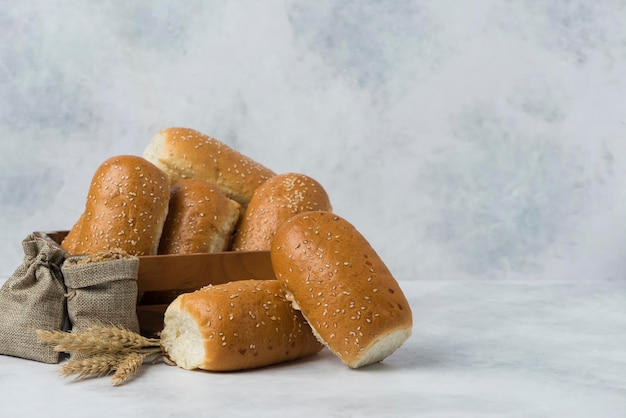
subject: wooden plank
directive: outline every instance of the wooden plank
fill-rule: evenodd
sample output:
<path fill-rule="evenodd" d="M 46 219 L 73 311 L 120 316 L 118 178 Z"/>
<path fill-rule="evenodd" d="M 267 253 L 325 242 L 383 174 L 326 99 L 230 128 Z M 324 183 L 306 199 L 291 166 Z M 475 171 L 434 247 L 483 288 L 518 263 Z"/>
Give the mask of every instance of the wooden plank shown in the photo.
<path fill-rule="evenodd" d="M 254 279 L 270 280 L 275 278 L 269 251 L 257 252 L 237 252 L 236 251 L 206 254 L 143 256 L 139 257 L 138 287 L 140 292 L 173 290 L 180 289 L 197 289 L 209 284 L 219 284 L 237 280 Z"/>

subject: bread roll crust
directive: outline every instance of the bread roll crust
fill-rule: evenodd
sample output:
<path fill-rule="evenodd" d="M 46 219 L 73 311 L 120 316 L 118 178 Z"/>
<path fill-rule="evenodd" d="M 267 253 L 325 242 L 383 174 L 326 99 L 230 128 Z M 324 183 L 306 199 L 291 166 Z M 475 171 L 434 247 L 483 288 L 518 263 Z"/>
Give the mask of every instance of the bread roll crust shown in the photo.
<path fill-rule="evenodd" d="M 382 360 L 395 351 L 410 336 L 412 328 L 412 313 L 408 302 L 392 274 L 365 238 L 347 221 L 329 212 L 309 212 L 294 216 L 284 223 L 277 232 L 271 250 L 271 258 L 277 279 L 287 291 L 287 296 L 302 313 L 320 340 L 349 367 L 356 368 Z"/>
<path fill-rule="evenodd" d="M 72 227 L 68 232 L 68 233 L 62 241 L 60 245 L 62 248 L 70 254 L 76 254 L 76 246 L 78 245 L 79 235 L 81 231 L 84 216 L 84 212 Z"/>
<path fill-rule="evenodd" d="M 291 217 L 299 213 L 318 210 L 325 211 L 332 211 L 332 207 L 328 196 L 321 184 L 311 177 L 298 173 L 283 173 L 271 178 L 256 189 L 248 206 L 245 211 L 242 221 L 236 233 L 232 246 L 233 251 L 269 251 L 276 231 L 281 224 Z"/>
<path fill-rule="evenodd" d="M 150 161 L 167 173 L 173 184 L 179 180 L 188 178 L 206 181 L 215 185 L 228 197 L 238 202 L 245 207 L 250 200 L 256 188 L 275 175 L 272 171 L 214 138 L 192 129 L 174 127 L 165 129 L 154 135 L 142 156 Z"/>
<path fill-rule="evenodd" d="M 159 247 L 158 254 L 178 254 L 207 253 L 225 251 L 229 244 L 240 215 L 241 205 L 223 195 L 216 187 L 205 181 L 189 179 L 179 181 L 172 186 L 169 203 L 169 211 L 164 225 Z"/>
<path fill-rule="evenodd" d="M 86 201 L 85 209 L 79 220 L 72 228 L 61 246 L 73 254 L 91 254 L 116 248 L 122 249 L 132 255 L 156 255 L 163 226 L 167 215 L 170 189 L 169 179 L 160 169 L 141 157 L 129 155 L 121 155 L 107 159 L 98 167 L 92 179 Z"/>
<path fill-rule="evenodd" d="M 292 308 L 279 284 L 274 280 L 242 280 L 206 287 L 194 292 L 180 295 L 167 308 L 164 318 L 164 328 L 161 334 L 161 345 L 170 358 L 180 367 L 186 369 L 200 369 L 212 371 L 231 371 L 255 368 L 305 357 L 319 352 L 323 346 L 318 342 L 300 313 Z"/>

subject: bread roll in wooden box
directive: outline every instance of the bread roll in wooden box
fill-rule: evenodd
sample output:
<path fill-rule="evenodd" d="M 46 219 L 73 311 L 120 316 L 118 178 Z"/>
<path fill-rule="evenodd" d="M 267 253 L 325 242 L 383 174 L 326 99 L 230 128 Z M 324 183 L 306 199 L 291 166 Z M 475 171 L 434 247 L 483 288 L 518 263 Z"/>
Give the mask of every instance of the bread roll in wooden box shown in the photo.
<path fill-rule="evenodd" d="M 165 255 L 139 256 L 138 287 L 139 300 L 137 306 L 137 313 L 142 334 L 147 335 L 154 335 L 162 330 L 163 324 L 163 315 L 168 305 L 177 296 L 182 293 L 193 291 L 210 284 L 219 284 L 237 280 L 254 279 L 268 280 L 275 279 L 269 251 L 228 251 L 224 252 L 180 255 Z M 41 236 L 60 244 L 69 231 L 55 231 L 53 232 L 36 232 Z"/>

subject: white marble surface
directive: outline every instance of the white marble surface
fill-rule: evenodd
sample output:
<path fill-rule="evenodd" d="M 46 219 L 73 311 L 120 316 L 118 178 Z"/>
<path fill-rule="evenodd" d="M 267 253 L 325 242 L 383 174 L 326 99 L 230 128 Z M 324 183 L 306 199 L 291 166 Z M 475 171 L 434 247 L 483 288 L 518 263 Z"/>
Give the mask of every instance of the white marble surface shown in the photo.
<path fill-rule="evenodd" d="M 122 1 L 0 1 L 0 231 L 0 276 L 8 276 L 21 261 L 20 239 L 33 230 L 68 229 L 80 214 L 91 175 L 104 158 L 121 153 L 140 154 L 153 134 L 169 125 L 190 126 L 214 136 L 279 172 L 298 171 L 314 176 L 327 188 L 337 213 L 351 221 L 368 238 L 397 276 L 410 280 L 435 279 L 612 279 L 624 277 L 626 229 L 626 30 L 624 0 L 501 0 L 291 1 Z"/>
<path fill-rule="evenodd" d="M 623 417 L 626 410 L 626 309 L 626 281 L 460 281 L 400 281 L 414 312 L 414 333 L 404 346 L 382 363 L 357 370 L 350 370 L 326 350 L 307 360 L 238 373 L 191 372 L 162 364 L 145 366 L 138 377 L 122 387 L 111 387 L 107 378 L 75 381 L 57 376 L 57 366 L 0 356 L 0 416 L 101 417 L 190 417 L 213 416 L 236 417 L 507 417 Z"/>

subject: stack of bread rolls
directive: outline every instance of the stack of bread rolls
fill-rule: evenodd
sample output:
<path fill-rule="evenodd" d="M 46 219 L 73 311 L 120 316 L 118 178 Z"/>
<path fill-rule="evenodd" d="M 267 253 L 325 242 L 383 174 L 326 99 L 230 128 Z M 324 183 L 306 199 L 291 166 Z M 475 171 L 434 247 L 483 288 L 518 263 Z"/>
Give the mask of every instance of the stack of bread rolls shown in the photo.
<path fill-rule="evenodd" d="M 412 333 L 412 313 L 404 294 L 388 269 L 364 237 L 346 220 L 334 214 L 328 194 L 317 180 L 300 173 L 278 174 L 211 137 L 189 128 L 169 128 L 158 133 L 150 141 L 141 157 L 126 155 L 109 158 L 97 169 L 91 182 L 84 210 L 61 244 L 70 254 L 89 254 L 119 248 L 133 255 L 184 254 L 230 251 L 269 251 L 277 280 L 240 280 L 179 295 L 166 309 L 161 337 L 162 347 L 173 362 L 183 368 L 219 371 L 247 369 L 305 357 L 316 353 L 325 346 L 350 368 L 357 368 L 383 360 L 400 347 Z"/>
<path fill-rule="evenodd" d="M 61 244 L 70 254 L 89 254 L 119 247 L 133 255 L 181 254 L 228 251 L 237 225 L 256 188 L 275 175 L 272 171 L 217 140 L 192 129 L 182 128 L 169 128 L 157 133 L 148 144 L 142 156 L 120 155 L 104 161 L 93 176 L 84 211 Z"/>

